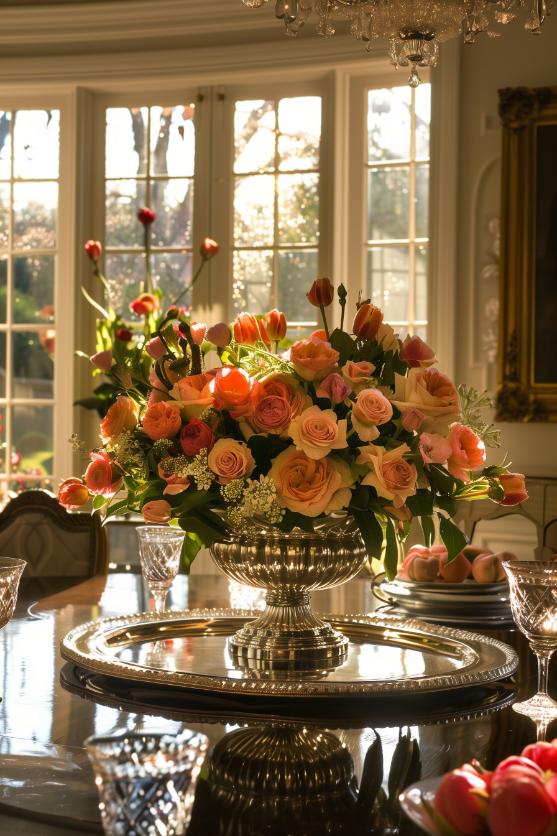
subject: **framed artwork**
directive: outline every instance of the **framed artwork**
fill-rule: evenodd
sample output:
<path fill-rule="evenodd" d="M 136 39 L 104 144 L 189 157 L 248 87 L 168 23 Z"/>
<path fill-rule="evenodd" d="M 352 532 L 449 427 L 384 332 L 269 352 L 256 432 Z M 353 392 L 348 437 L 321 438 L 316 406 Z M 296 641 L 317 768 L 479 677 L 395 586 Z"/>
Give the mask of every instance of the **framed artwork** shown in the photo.
<path fill-rule="evenodd" d="M 546 88 L 507 88 L 499 91 L 499 113 L 503 128 L 502 176 L 499 358 L 499 389 L 497 395 L 497 421 L 557 421 L 557 87 Z"/>

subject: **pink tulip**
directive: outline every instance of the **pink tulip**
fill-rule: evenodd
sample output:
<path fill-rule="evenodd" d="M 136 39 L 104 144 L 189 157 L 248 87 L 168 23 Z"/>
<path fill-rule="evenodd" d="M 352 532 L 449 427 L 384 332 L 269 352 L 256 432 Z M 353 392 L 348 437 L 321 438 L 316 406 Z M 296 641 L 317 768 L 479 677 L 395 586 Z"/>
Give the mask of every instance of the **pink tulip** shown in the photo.
<path fill-rule="evenodd" d="M 543 771 L 551 771 L 557 773 L 557 739 L 550 742 L 542 741 L 528 745 L 522 750 L 522 757 L 533 761 Z"/>
<path fill-rule="evenodd" d="M 428 367 L 436 363 L 437 359 L 433 350 L 418 336 L 413 336 L 407 335 L 401 347 L 400 354 L 400 358 L 406 362 L 411 367 Z"/>
<path fill-rule="evenodd" d="M 166 349 L 160 337 L 156 336 L 147 342 L 145 349 L 146 351 L 153 359 L 158 360 L 166 353 Z"/>
<path fill-rule="evenodd" d="M 498 769 L 493 776 L 491 784 L 491 793 L 488 811 L 488 822 L 492 836 L 543 836 L 550 825 L 557 810 L 555 802 L 545 788 L 543 777 L 524 764 L 515 764 L 502 770 Z"/>
<path fill-rule="evenodd" d="M 487 832 L 486 819 L 488 792 L 488 786 L 483 777 L 472 768 L 468 767 L 454 770 L 443 777 L 435 795 L 434 804 L 435 813 L 441 817 L 459 836 L 479 836 Z"/>
<path fill-rule="evenodd" d="M 98 352 L 90 357 L 90 362 L 97 368 L 103 371 L 108 372 L 110 371 L 113 363 L 113 357 L 111 348 L 103 351 Z"/>
<path fill-rule="evenodd" d="M 230 342 L 232 336 L 230 328 L 225 322 L 220 322 L 208 328 L 206 335 L 206 339 L 214 345 L 220 348 L 225 348 Z"/>
<path fill-rule="evenodd" d="M 146 522 L 157 524 L 164 524 L 168 523 L 171 517 L 172 508 L 166 500 L 153 500 L 143 504 L 142 511 L 143 517 Z"/>

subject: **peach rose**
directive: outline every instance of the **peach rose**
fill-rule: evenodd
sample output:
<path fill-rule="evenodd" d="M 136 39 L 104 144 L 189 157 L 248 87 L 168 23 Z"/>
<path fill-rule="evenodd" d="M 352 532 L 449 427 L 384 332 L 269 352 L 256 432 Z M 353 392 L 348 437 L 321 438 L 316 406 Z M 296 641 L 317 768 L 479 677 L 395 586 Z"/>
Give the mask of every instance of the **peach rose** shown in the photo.
<path fill-rule="evenodd" d="M 417 471 L 414 465 L 405 461 L 403 457 L 411 451 L 407 444 L 403 444 L 387 452 L 383 447 L 372 445 L 361 448 L 357 463 L 366 465 L 370 468 L 369 472 L 362 480 L 362 484 L 374 487 L 378 495 L 392 501 L 395 508 L 400 507 L 406 503 L 407 498 L 416 493 Z"/>
<path fill-rule="evenodd" d="M 220 484 L 225 484 L 236 479 L 243 479 L 249 477 L 255 468 L 255 462 L 250 450 L 245 443 L 228 438 L 224 438 L 217 441 L 208 456 L 208 466 L 216 475 Z"/>
<path fill-rule="evenodd" d="M 85 471 L 84 480 L 90 494 L 105 496 L 111 496 L 121 487 L 123 474 L 121 469 L 117 463 L 113 460 L 105 450 L 90 453 L 90 463 Z"/>
<path fill-rule="evenodd" d="M 205 373 L 181 378 L 176 384 L 171 391 L 171 395 L 175 398 L 175 401 L 181 412 L 187 418 L 198 418 L 204 410 L 212 406 L 214 402 L 214 398 L 210 386 L 213 378 L 213 374 Z"/>
<path fill-rule="evenodd" d="M 400 355 L 401 359 L 405 361 L 409 367 L 428 367 L 436 363 L 437 359 L 432 348 L 418 336 L 407 335 L 401 346 Z"/>
<path fill-rule="evenodd" d="M 419 409 L 425 416 L 421 429 L 427 432 L 442 432 L 459 415 L 459 407 L 458 396 L 455 386 L 449 378 L 435 368 L 411 368 L 406 377 L 395 373 L 395 392 L 391 399 L 392 403 L 397 407 L 402 414 L 413 408 Z"/>
<path fill-rule="evenodd" d="M 324 398 L 330 400 L 333 405 L 337 405 L 343 402 L 352 392 L 352 387 L 345 382 L 339 373 L 333 372 L 323 379 L 316 389 L 316 394 L 318 398 Z"/>
<path fill-rule="evenodd" d="M 311 517 L 315 517 L 323 513 L 327 513 L 347 507 L 351 498 L 350 486 L 353 481 L 347 464 L 333 456 L 317 460 L 309 458 L 303 451 L 298 451 L 294 446 L 290 446 L 272 460 L 268 475 L 275 483 L 280 504 L 292 511 Z"/>
<path fill-rule="evenodd" d="M 341 369 L 342 375 L 345 381 L 357 394 L 361 389 L 369 387 L 375 367 L 372 363 L 365 361 L 348 361 Z"/>
<path fill-rule="evenodd" d="M 131 398 L 124 396 L 120 396 L 109 408 L 105 417 L 100 424 L 100 429 L 102 438 L 108 440 L 113 440 L 126 430 L 133 430 L 137 424 L 138 416 L 138 409 L 136 404 Z"/>
<path fill-rule="evenodd" d="M 339 353 L 331 347 L 330 343 L 314 337 L 298 341 L 291 346 L 290 355 L 290 360 L 295 370 L 300 377 L 307 381 L 321 380 L 337 367 L 339 357 Z"/>
<path fill-rule="evenodd" d="M 377 438 L 379 434 L 377 426 L 387 423 L 392 419 L 393 411 L 390 401 L 377 389 L 362 389 L 357 396 L 356 402 L 353 407 L 351 417 L 353 427 L 363 441 L 371 441 Z"/>
<path fill-rule="evenodd" d="M 142 420 L 143 429 L 148 437 L 153 441 L 165 438 L 169 439 L 175 436 L 180 430 L 182 423 L 179 409 L 176 403 L 168 401 L 162 401 L 148 406 Z"/>
<path fill-rule="evenodd" d="M 252 396 L 255 382 L 249 376 L 245 370 L 230 366 L 218 369 L 210 385 L 210 389 L 215 401 L 215 407 L 220 410 L 228 410 L 233 418 L 239 418 L 250 412 L 252 408 Z"/>
<path fill-rule="evenodd" d="M 142 511 L 143 517 L 146 522 L 166 525 L 171 519 L 172 509 L 169 503 L 165 500 L 153 500 L 143 504 Z"/>
<path fill-rule="evenodd" d="M 448 438 L 452 451 L 448 461 L 448 470 L 454 477 L 465 481 L 469 480 L 469 471 L 481 468 L 485 461 L 486 456 L 484 443 L 471 428 L 459 423 L 455 423 L 451 426 Z"/>
<path fill-rule="evenodd" d="M 296 449 L 304 451 L 307 456 L 312 459 L 321 459 L 327 455 L 333 450 L 343 449 L 347 447 L 346 433 L 348 428 L 346 419 L 338 420 L 336 413 L 332 409 L 322 410 L 316 405 L 307 409 L 290 423 L 288 430 L 289 435 L 293 439 Z"/>
<path fill-rule="evenodd" d="M 301 414 L 307 407 L 312 405 L 312 401 L 303 388 L 292 375 L 280 373 L 272 373 L 260 380 L 253 395 L 253 398 L 256 405 L 261 400 L 266 397 L 275 396 L 282 398 L 289 403 L 291 413 L 290 420 Z"/>
<path fill-rule="evenodd" d="M 434 463 L 439 464 L 445 464 L 452 453 L 452 446 L 448 439 L 436 433 L 421 433 L 419 440 L 419 450 L 425 465 Z"/>
<path fill-rule="evenodd" d="M 89 490 L 81 479 L 73 478 L 68 478 L 61 483 L 58 490 L 58 501 L 63 507 L 69 510 L 76 510 L 83 506 L 89 499 Z"/>

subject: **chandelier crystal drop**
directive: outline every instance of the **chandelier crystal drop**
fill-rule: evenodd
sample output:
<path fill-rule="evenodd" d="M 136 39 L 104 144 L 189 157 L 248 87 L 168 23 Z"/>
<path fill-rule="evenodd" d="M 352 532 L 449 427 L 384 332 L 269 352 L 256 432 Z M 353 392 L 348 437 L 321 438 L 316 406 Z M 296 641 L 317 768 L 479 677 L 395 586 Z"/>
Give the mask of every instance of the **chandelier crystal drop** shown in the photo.
<path fill-rule="evenodd" d="M 369 51 L 376 39 L 383 38 L 389 40 L 391 60 L 395 67 L 410 67 L 409 85 L 416 87 L 420 81 L 418 68 L 436 66 L 439 44 L 462 34 L 465 44 L 474 43 L 479 35 L 483 34 L 493 39 L 501 34 L 490 28 L 493 23 L 508 24 L 525 8 L 527 17 L 524 27 L 534 34 L 540 34 L 545 17 L 550 14 L 553 0 L 275 0 L 275 17 L 283 21 L 286 33 L 294 37 L 313 14 L 316 19 L 316 32 L 322 36 L 329 37 L 335 34 L 337 22 L 349 20 L 351 35 L 366 43 Z M 249 8 L 257 8 L 272 0 L 241 0 Z"/>

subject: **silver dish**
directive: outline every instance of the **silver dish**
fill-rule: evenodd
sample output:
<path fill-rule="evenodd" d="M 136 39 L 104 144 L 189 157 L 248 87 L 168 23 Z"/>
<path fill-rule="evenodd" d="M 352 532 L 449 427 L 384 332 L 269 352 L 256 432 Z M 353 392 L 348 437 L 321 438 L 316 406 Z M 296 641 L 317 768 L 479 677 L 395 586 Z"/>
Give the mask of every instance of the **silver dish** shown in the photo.
<path fill-rule="evenodd" d="M 433 584 L 405 581 L 398 578 L 390 582 L 384 581 L 373 587 L 374 595 L 381 601 L 419 618 L 443 622 L 475 624 L 493 623 L 500 624 L 512 622 L 509 587 L 507 583 L 491 584 L 484 585 L 473 582 L 454 584 Z"/>
<path fill-rule="evenodd" d="M 402 792 L 399 797 L 399 801 L 403 810 L 409 818 L 425 832 L 431 836 L 442 836 L 442 835 L 432 820 L 422 802 L 423 799 L 431 805 L 434 799 L 436 791 L 441 781 L 441 777 L 436 777 L 423 780 L 412 785 Z"/>
<path fill-rule="evenodd" d="M 328 622 L 349 640 L 347 659 L 336 669 L 306 675 L 273 671 L 263 675 L 258 671 L 238 667 L 229 653 L 227 638 L 259 614 L 251 611 L 194 611 L 139 614 L 90 622 L 71 631 L 62 642 L 61 650 L 63 657 L 89 671 L 126 680 L 204 692 L 292 698 L 350 696 L 380 697 L 409 694 L 440 692 L 475 686 L 504 678 L 512 674 L 518 666 L 518 657 L 513 649 L 497 640 L 465 631 L 430 625 L 399 615 L 378 614 L 347 616 L 326 616 Z"/>

